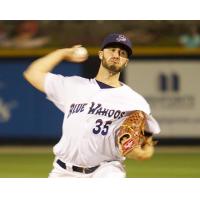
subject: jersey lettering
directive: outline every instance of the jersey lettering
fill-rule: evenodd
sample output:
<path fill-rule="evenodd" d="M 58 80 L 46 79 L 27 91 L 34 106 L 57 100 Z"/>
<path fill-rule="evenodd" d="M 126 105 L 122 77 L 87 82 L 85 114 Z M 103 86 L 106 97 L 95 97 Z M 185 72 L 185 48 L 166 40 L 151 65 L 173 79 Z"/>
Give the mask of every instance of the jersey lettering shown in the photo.
<path fill-rule="evenodd" d="M 85 107 L 87 104 L 88 103 L 85 103 L 81 104 L 71 104 L 70 109 L 68 116 L 68 118 L 71 114 L 75 113 L 78 113 L 83 112 Z"/>
<path fill-rule="evenodd" d="M 112 110 L 105 108 L 102 107 L 102 104 L 98 103 L 97 105 L 93 102 L 92 102 L 88 112 L 88 114 L 92 114 L 106 116 L 110 118 L 113 117 L 115 119 L 119 119 L 123 117 L 124 115 L 125 117 L 125 112 L 119 111 L 121 110 L 116 110 L 112 109 Z"/>
<path fill-rule="evenodd" d="M 91 102 L 91 106 L 90 106 L 87 114 L 90 114 L 103 116 L 116 119 L 119 119 L 125 116 L 126 113 L 119 110 L 117 110 L 105 108 L 99 103 Z M 72 104 L 71 104 L 68 116 L 66 117 L 70 117 L 70 115 L 76 113 L 80 113 L 84 111 L 87 104 L 87 103 L 76 104 L 74 103 Z"/>
<path fill-rule="evenodd" d="M 108 113 L 108 117 L 112 117 L 115 112 L 114 110 L 110 110 Z"/>
<path fill-rule="evenodd" d="M 90 108 L 89 109 L 88 115 L 89 114 L 94 114 L 95 111 L 97 111 L 97 109 L 101 107 L 101 104 L 99 104 L 95 107 L 94 108 L 95 104 L 93 101 L 92 104 Z"/>

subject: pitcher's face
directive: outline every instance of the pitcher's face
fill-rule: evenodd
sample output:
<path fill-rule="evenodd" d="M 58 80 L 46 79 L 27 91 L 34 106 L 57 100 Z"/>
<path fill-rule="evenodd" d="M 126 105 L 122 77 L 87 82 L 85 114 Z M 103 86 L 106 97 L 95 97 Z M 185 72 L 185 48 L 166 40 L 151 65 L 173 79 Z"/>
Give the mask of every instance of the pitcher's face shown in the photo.
<path fill-rule="evenodd" d="M 114 73 L 118 73 L 120 72 L 127 66 L 128 62 L 128 55 L 127 51 L 120 47 L 109 47 L 104 49 L 101 51 L 99 56 L 102 61 L 102 66 L 110 71 Z"/>

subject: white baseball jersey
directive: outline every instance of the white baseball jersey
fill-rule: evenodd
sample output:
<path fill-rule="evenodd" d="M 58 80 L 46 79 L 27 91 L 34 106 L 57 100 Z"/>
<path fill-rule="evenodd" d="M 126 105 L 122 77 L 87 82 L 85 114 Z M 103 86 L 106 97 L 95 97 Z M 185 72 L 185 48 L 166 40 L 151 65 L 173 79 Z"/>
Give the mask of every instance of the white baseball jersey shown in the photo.
<path fill-rule="evenodd" d="M 122 161 L 124 158 L 119 153 L 116 143 L 116 129 L 129 112 L 135 110 L 143 110 L 148 116 L 150 113 L 150 109 L 148 104 L 143 97 L 124 84 L 121 87 L 101 89 L 95 79 L 87 79 L 76 76 L 68 77 L 47 73 L 45 80 L 45 93 L 47 94 L 47 98 L 53 102 L 64 114 L 64 118 L 62 130 L 62 136 L 59 142 L 54 147 L 54 154 L 63 161 L 71 164 L 86 167 L 90 167 L 98 165 L 104 161 L 110 161 L 117 160 Z"/>

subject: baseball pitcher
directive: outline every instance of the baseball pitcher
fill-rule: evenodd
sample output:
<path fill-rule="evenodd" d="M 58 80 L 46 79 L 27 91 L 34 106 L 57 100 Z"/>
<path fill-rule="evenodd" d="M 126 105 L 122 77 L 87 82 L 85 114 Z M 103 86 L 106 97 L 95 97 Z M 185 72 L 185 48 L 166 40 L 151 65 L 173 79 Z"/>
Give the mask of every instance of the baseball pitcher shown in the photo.
<path fill-rule="evenodd" d="M 158 124 L 151 114 L 149 105 L 143 97 L 125 84 L 119 81 L 120 72 L 128 65 L 129 58 L 132 54 L 132 45 L 129 39 L 125 35 L 114 33 L 107 36 L 104 40 L 98 55 L 100 60 L 100 65 L 99 70 L 95 78 L 88 79 L 76 76 L 66 77 L 51 73 L 51 72 L 60 62 L 64 60 L 72 62 L 83 62 L 89 57 L 86 49 L 79 45 L 74 46 L 70 48 L 59 49 L 33 62 L 26 70 L 23 74 L 26 80 L 39 90 L 45 93 L 48 99 L 54 103 L 64 114 L 64 119 L 62 129 L 62 136 L 59 142 L 55 145 L 53 150 L 55 157 L 52 170 L 48 177 L 89 177 L 93 178 L 100 177 L 126 177 L 126 174 L 123 163 L 126 158 L 143 160 L 151 158 L 154 152 L 154 142 L 151 135 L 161 132 Z"/>

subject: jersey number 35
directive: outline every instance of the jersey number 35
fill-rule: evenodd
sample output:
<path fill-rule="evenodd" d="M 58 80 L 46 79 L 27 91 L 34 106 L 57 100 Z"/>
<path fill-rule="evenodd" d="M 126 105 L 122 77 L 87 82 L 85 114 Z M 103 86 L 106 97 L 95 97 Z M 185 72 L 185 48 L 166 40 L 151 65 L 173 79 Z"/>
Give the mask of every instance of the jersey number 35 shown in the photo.
<path fill-rule="evenodd" d="M 98 119 L 97 121 L 96 119 L 96 126 L 93 130 L 94 135 L 95 134 L 97 134 L 101 133 L 103 135 L 107 135 L 108 131 L 109 131 L 109 127 L 112 123 L 112 121 L 108 121 L 104 122 L 102 119 Z"/>

